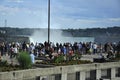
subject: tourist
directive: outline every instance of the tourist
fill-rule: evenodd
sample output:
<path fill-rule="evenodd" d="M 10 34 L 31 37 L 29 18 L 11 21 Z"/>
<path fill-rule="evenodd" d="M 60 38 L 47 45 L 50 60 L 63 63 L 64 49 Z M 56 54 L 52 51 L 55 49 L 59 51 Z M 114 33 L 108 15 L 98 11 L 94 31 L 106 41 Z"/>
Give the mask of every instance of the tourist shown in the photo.
<path fill-rule="evenodd" d="M 4 49 L 5 45 L 3 41 L 1 44 L 0 42 L 0 51 L 2 57 L 4 54 Z"/>
<path fill-rule="evenodd" d="M 35 62 L 35 58 L 34 51 L 31 51 L 30 54 L 31 60 L 33 65 Z"/>
<path fill-rule="evenodd" d="M 14 44 L 12 49 L 13 51 L 13 57 L 17 57 L 18 53 L 18 49 L 16 44 Z"/>
<path fill-rule="evenodd" d="M 110 43 L 106 43 L 105 46 L 105 52 L 107 53 L 111 50 L 113 50 L 112 44 Z"/>
<path fill-rule="evenodd" d="M 22 45 L 22 50 L 25 51 L 27 50 L 27 45 L 25 41 L 24 42 Z"/>
<path fill-rule="evenodd" d="M 96 54 L 97 52 L 97 44 L 95 42 L 93 45 L 93 54 Z"/>
<path fill-rule="evenodd" d="M 117 53 L 120 54 L 120 40 L 119 42 L 116 48 L 117 48 Z"/>

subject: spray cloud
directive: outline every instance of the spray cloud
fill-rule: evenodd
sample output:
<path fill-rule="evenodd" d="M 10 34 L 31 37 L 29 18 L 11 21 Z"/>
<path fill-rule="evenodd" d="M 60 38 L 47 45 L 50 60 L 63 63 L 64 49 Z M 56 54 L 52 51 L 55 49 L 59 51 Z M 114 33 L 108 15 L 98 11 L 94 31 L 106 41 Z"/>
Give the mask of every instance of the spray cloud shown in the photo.
<path fill-rule="evenodd" d="M 77 42 L 91 42 L 89 41 L 94 42 L 94 37 L 73 37 L 69 35 L 71 34 L 67 34 L 70 36 L 68 37 L 64 36 L 63 34 L 64 32 L 62 30 L 58 29 L 51 29 L 50 32 L 50 42 L 58 43 L 56 42 L 60 43 L 64 43 L 68 42 L 72 43 Z M 33 34 L 33 35 L 30 36 L 30 41 L 34 43 L 37 43 L 35 42 L 40 43 L 45 43 L 43 42 L 48 41 L 48 33 L 47 29 L 41 29 L 39 30 L 35 30 Z"/>

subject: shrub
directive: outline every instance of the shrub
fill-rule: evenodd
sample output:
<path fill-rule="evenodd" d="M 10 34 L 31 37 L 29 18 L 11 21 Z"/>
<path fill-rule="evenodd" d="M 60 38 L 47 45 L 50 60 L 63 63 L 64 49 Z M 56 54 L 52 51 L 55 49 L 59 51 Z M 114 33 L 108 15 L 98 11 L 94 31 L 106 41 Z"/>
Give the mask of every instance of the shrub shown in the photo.
<path fill-rule="evenodd" d="M 7 66 L 8 64 L 7 60 L 1 60 L 0 63 L 0 67 Z"/>
<path fill-rule="evenodd" d="M 120 54 L 118 52 L 115 56 L 115 58 L 120 59 Z"/>
<path fill-rule="evenodd" d="M 54 60 L 56 62 L 54 63 L 58 63 L 56 64 L 63 62 L 64 60 L 64 55 L 60 54 L 57 58 L 56 56 Z"/>
<path fill-rule="evenodd" d="M 75 51 L 75 52 L 72 60 L 76 59 L 74 60 L 79 60 L 82 56 L 78 51 Z"/>
<path fill-rule="evenodd" d="M 18 61 L 21 67 L 21 68 L 26 69 L 33 67 L 32 66 L 32 62 L 30 56 L 28 52 L 23 52 L 25 51 L 21 52 L 20 53 L 18 57 Z"/>

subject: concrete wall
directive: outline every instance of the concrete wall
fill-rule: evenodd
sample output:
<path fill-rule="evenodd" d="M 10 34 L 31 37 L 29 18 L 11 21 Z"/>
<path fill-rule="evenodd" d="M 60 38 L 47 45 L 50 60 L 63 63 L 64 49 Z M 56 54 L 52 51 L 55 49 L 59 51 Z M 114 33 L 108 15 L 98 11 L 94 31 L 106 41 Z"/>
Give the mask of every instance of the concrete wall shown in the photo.
<path fill-rule="evenodd" d="M 48 68 L 38 68 L 34 69 L 22 70 L 18 71 L 4 72 L 0 72 L 0 80 L 99 80 L 101 78 L 105 78 L 109 80 L 120 80 L 120 62 L 113 62 L 109 63 L 100 63 L 84 64 L 79 65 L 63 66 L 59 66 Z"/>

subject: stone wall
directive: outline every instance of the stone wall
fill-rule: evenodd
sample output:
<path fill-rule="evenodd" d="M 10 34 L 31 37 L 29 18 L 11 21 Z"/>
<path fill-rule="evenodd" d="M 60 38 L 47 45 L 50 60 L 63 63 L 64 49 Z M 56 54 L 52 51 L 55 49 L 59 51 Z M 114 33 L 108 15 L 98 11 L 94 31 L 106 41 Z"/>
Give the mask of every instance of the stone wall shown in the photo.
<path fill-rule="evenodd" d="M 39 68 L 33 69 L 21 70 L 17 71 L 5 72 L 0 72 L 0 80 L 100 80 L 98 79 L 102 78 L 110 80 L 120 80 L 120 62 L 112 62 L 108 63 L 100 63 L 84 64 L 79 65 L 63 66 L 59 66 L 47 68 Z"/>

